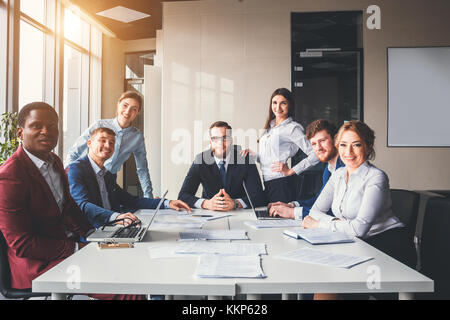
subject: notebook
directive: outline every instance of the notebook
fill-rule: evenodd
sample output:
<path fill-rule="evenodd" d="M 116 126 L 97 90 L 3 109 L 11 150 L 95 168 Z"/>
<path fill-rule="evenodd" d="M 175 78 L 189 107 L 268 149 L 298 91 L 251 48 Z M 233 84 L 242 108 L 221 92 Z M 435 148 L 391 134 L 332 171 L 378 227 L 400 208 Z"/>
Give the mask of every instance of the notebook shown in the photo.
<path fill-rule="evenodd" d="M 303 239 L 310 243 L 314 245 L 325 244 L 350 243 L 355 240 L 344 233 L 340 232 L 334 232 L 326 229 L 320 228 L 305 229 L 303 228 L 295 228 L 291 229 L 282 231 L 286 235 L 298 239 Z"/>

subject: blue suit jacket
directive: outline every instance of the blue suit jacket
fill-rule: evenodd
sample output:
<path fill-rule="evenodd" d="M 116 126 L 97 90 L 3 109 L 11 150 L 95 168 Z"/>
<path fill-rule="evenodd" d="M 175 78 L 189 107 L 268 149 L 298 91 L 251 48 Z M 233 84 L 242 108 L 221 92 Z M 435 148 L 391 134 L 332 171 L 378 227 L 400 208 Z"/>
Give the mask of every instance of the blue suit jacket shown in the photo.
<path fill-rule="evenodd" d="M 95 174 L 87 155 L 69 164 L 68 177 L 71 195 L 83 212 L 87 215 L 90 222 L 97 228 L 107 223 L 111 215 L 116 212 L 134 212 L 139 209 L 147 209 L 156 208 L 160 199 L 155 199 L 136 197 L 123 190 L 116 182 L 116 175 L 108 171 L 104 177 L 110 203 L 111 211 L 103 208 L 100 190 Z"/>
<path fill-rule="evenodd" d="M 233 147 L 232 163 L 228 164 L 226 175 L 226 184 L 224 187 L 220 174 L 219 169 L 214 159 L 211 148 L 197 155 L 194 162 L 190 168 L 179 193 L 178 198 L 193 207 L 198 199 L 195 195 L 200 184 L 203 188 L 202 198 L 206 199 L 210 199 L 223 188 L 233 199 L 242 199 L 246 204 L 248 208 L 251 208 L 243 187 L 243 182 L 245 182 L 247 190 L 255 207 L 264 206 L 267 204 L 262 186 L 261 180 L 255 163 L 248 155 L 244 159 L 240 154 L 240 147 L 235 145 Z"/>
<path fill-rule="evenodd" d="M 302 208 L 303 206 L 302 214 L 303 218 L 307 216 L 309 214 L 310 210 L 314 204 L 314 203 L 318 197 L 328 181 L 331 175 L 331 173 L 328 169 L 328 165 L 326 165 L 324 169 L 322 179 L 323 183 L 320 191 L 312 198 L 304 200 L 297 200 Z M 345 166 L 345 165 L 340 158 L 339 156 L 337 159 L 336 166 L 336 170 L 341 167 Z M 333 216 L 331 209 L 330 209 L 328 213 L 329 215 Z"/>

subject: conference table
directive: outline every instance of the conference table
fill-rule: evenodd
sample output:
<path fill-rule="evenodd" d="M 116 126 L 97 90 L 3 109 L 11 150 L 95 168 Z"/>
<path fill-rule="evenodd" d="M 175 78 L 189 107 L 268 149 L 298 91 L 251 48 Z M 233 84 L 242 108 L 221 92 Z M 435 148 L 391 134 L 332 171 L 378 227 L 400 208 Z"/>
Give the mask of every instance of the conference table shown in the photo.
<path fill-rule="evenodd" d="M 303 240 L 294 239 L 283 234 L 283 228 L 253 229 L 244 222 L 256 220 L 253 210 L 240 210 L 230 212 L 231 216 L 215 220 L 205 222 L 202 229 L 217 230 L 245 229 L 250 240 L 234 240 L 243 243 L 265 243 L 268 255 L 262 255 L 262 267 L 266 278 L 200 278 L 195 275 L 199 257 L 188 255 L 165 255 L 153 256 L 177 245 L 181 228 L 161 226 L 164 222 L 174 223 L 187 221 L 183 216 L 157 214 L 142 242 L 135 243 L 133 248 L 100 249 L 96 243 L 91 243 L 32 281 L 32 292 L 47 292 L 52 294 L 52 299 L 65 299 L 68 294 L 140 294 L 165 295 L 167 299 L 180 296 L 206 296 L 210 299 L 220 299 L 225 296 L 235 297 L 239 295 L 251 300 L 260 299 L 262 294 L 281 294 L 284 299 L 301 298 L 304 293 L 376 293 L 399 292 L 399 299 L 413 299 L 416 292 L 433 292 L 435 282 L 359 239 L 351 243 L 314 246 Z M 276 255 L 305 247 L 316 248 L 326 251 L 357 256 L 369 256 L 373 259 L 347 269 L 281 259 Z M 208 214 L 205 210 L 195 209 L 194 214 Z M 141 215 L 142 220 L 150 217 Z"/>

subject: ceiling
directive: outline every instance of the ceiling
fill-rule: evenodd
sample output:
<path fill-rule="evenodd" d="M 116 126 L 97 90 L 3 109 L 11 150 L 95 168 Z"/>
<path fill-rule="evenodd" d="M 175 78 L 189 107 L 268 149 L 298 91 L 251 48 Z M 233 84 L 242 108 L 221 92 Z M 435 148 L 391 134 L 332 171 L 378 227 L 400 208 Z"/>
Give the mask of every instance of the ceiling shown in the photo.
<path fill-rule="evenodd" d="M 156 30 L 162 29 L 162 2 L 185 1 L 185 0 L 109 0 L 72 0 L 71 2 L 81 8 L 116 34 L 119 39 L 124 40 L 130 40 L 148 38 L 156 38 Z M 112 8 L 117 6 L 121 6 L 144 13 L 152 15 L 149 17 L 127 23 L 120 22 L 112 19 L 96 15 L 96 13 Z"/>

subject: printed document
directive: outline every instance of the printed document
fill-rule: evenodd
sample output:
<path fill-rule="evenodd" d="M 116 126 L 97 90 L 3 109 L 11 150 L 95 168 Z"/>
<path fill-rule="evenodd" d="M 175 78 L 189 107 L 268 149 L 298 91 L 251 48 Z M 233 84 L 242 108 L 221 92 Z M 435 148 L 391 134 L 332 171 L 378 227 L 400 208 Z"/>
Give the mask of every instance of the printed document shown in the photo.
<path fill-rule="evenodd" d="M 235 243 L 213 242 L 196 241 L 192 242 L 183 242 L 178 244 L 173 253 L 180 254 L 212 254 L 233 255 L 240 256 L 263 255 L 267 255 L 266 244 L 257 244 Z"/>
<path fill-rule="evenodd" d="M 361 257 L 334 253 L 315 249 L 307 248 L 303 248 L 297 250 L 286 252 L 279 255 L 276 257 L 278 258 L 296 261 L 305 263 L 309 263 L 343 268 L 350 268 L 357 265 L 367 261 L 373 259 L 372 257 Z"/>
<path fill-rule="evenodd" d="M 326 244 L 345 243 L 354 242 L 354 239 L 350 237 L 346 234 L 341 232 L 334 232 L 327 229 L 319 228 L 306 229 L 302 228 L 296 228 L 294 229 L 284 230 L 284 234 L 297 239 L 303 239 L 307 241 L 312 244 Z"/>
<path fill-rule="evenodd" d="M 197 277 L 206 278 L 265 278 L 265 275 L 261 265 L 261 258 L 258 256 L 239 256 L 217 255 L 202 255 L 199 260 L 199 263 L 196 270 Z"/>
<path fill-rule="evenodd" d="M 276 228 L 295 227 L 301 227 L 301 221 L 297 220 L 289 219 L 276 219 L 272 220 L 268 219 L 269 220 L 257 220 L 245 221 L 244 223 L 249 226 L 255 229 L 268 228 Z"/>
<path fill-rule="evenodd" d="M 244 230 L 237 229 L 235 230 L 188 230 L 179 233 L 180 237 L 179 241 L 192 240 L 248 240 L 247 232 Z"/>

